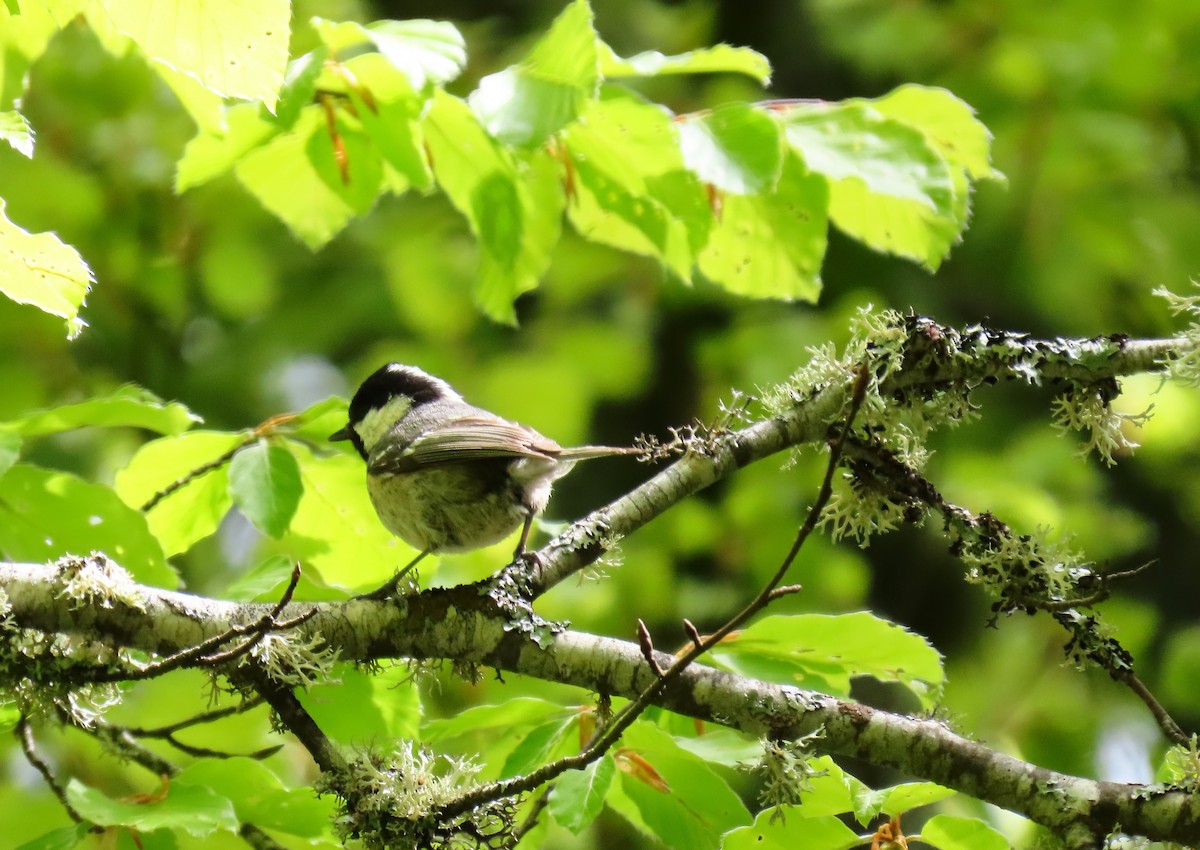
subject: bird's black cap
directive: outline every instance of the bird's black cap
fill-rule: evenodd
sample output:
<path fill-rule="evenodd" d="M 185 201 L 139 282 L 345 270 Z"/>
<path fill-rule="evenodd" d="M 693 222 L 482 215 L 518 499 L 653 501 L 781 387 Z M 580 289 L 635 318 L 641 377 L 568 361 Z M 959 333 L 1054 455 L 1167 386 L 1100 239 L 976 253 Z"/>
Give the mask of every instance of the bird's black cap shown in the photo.
<path fill-rule="evenodd" d="M 353 426 L 362 421 L 371 410 L 381 408 L 395 397 L 406 396 L 411 399 L 413 407 L 448 397 L 457 396 L 456 392 L 445 382 L 424 372 L 418 368 L 397 363 L 389 363 L 375 371 L 359 387 L 349 405 L 349 424 L 328 437 L 330 441 L 349 440 L 363 453 L 361 441 Z"/>

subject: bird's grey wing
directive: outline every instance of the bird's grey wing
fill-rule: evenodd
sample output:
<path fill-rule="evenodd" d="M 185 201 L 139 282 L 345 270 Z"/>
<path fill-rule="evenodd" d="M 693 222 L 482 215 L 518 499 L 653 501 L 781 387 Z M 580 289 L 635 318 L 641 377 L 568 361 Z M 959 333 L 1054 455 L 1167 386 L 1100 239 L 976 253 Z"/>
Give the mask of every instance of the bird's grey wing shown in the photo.
<path fill-rule="evenodd" d="M 435 466 L 498 458 L 539 458 L 549 460 L 556 458 L 562 450 L 557 443 L 524 426 L 501 419 L 470 416 L 455 419 L 427 430 L 406 445 L 383 445 L 368 461 L 369 470 L 376 474 L 401 474 Z"/>

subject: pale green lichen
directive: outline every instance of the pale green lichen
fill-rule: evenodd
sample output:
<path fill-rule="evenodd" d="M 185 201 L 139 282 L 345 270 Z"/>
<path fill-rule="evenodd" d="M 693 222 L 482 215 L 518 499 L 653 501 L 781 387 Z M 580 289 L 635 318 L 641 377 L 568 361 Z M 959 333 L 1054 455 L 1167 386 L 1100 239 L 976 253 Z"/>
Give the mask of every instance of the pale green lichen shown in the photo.
<path fill-rule="evenodd" d="M 851 539 L 864 549 L 873 536 L 897 529 L 905 519 L 905 508 L 878 490 L 853 487 L 848 475 L 830 498 L 822 513 L 819 526 L 827 530 L 834 540 Z"/>
<path fill-rule="evenodd" d="M 59 596 L 68 600 L 73 608 L 98 607 L 111 609 L 118 604 L 141 611 L 145 611 L 145 602 L 141 589 L 129 573 L 102 553 L 93 551 L 88 557 L 68 555 L 56 561 L 61 585 Z"/>
<path fill-rule="evenodd" d="M 367 848 L 444 848 L 481 846 L 502 838 L 511 830 L 515 806 L 513 800 L 502 800 L 484 804 L 458 816 L 442 817 L 441 812 L 477 786 L 481 766 L 472 759 L 439 755 L 414 742 L 406 741 L 388 753 L 367 753 L 349 762 L 344 775 L 326 776 L 318 784 L 318 792 L 335 794 L 343 800 L 343 809 L 336 825 L 341 838 L 360 840 Z"/>
<path fill-rule="evenodd" d="M 759 802 L 765 807 L 774 807 L 776 811 L 771 818 L 782 817 L 782 807 L 801 804 L 803 794 L 811 792 L 813 779 L 825 775 L 826 771 L 813 766 L 813 744 L 825 735 L 823 728 L 796 739 L 784 740 L 768 738 L 761 741 L 763 753 L 755 763 L 741 765 L 744 769 L 760 777 L 763 784 L 759 794 Z"/>
<path fill-rule="evenodd" d="M 1200 738 L 1193 734 L 1187 746 L 1175 745 L 1165 755 L 1164 763 L 1167 776 L 1173 786 L 1194 793 L 1200 791 Z"/>
<path fill-rule="evenodd" d="M 1142 427 L 1149 419 L 1153 409 L 1153 404 L 1140 414 L 1123 413 L 1114 409 L 1105 394 L 1095 387 L 1073 388 L 1057 396 L 1051 404 L 1055 427 L 1061 431 L 1085 431 L 1090 437 L 1078 452 L 1082 457 L 1094 451 L 1108 466 L 1115 464 L 1117 455 L 1131 453 L 1139 444 L 1131 439 L 1126 432 L 1129 427 Z"/>
<path fill-rule="evenodd" d="M 269 632 L 261 636 L 248 652 L 249 660 L 243 660 L 242 664 L 253 664 L 264 670 L 271 679 L 279 683 L 295 687 L 308 688 L 316 684 L 334 681 L 333 667 L 338 659 L 338 651 L 330 648 L 323 638 L 315 635 L 304 640 L 297 636 Z"/>
<path fill-rule="evenodd" d="M 1154 289 L 1154 294 L 1166 299 L 1171 312 L 1176 315 L 1185 315 L 1191 318 L 1192 322 L 1181 334 L 1184 344 L 1179 350 L 1176 357 L 1167 364 L 1167 371 L 1172 377 L 1192 386 L 1200 386 L 1200 295 L 1185 296 L 1174 293 L 1164 288 Z"/>

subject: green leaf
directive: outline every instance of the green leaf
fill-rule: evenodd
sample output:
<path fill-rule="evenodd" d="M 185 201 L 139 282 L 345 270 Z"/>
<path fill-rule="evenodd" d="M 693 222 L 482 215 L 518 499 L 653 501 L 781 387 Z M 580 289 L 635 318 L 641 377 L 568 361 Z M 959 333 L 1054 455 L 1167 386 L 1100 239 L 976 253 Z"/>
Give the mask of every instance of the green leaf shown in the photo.
<path fill-rule="evenodd" d="M 239 824 L 234 808 L 229 800 L 205 787 L 170 784 L 163 799 L 154 799 L 144 802 L 128 802 L 111 799 L 98 790 L 84 785 L 75 779 L 70 779 L 66 791 L 68 801 L 83 818 L 102 826 L 125 826 L 148 832 L 161 828 L 178 829 L 200 838 L 207 837 L 217 830 L 236 830 Z"/>
<path fill-rule="evenodd" d="M 563 717 L 559 717 L 534 728 L 522 735 L 517 745 L 510 753 L 500 773 L 501 777 L 511 777 L 526 774 L 549 762 L 566 754 L 567 747 L 572 731 L 577 728 L 578 713 L 571 713 Z"/>
<path fill-rule="evenodd" d="M 303 108 L 312 102 L 317 89 L 317 85 L 330 51 L 323 45 L 319 45 L 316 49 L 292 60 L 288 64 L 279 94 L 279 100 L 273 117 L 274 123 L 282 129 L 288 129 L 296 123 Z"/>
<path fill-rule="evenodd" d="M 23 442 L 21 435 L 16 431 L 6 427 L 0 427 L 0 477 L 15 463 L 19 457 Z"/>
<path fill-rule="evenodd" d="M 451 717 L 427 721 L 421 728 L 421 741 L 431 743 L 489 729 L 504 729 L 508 731 L 540 724 L 548 718 L 565 715 L 568 711 L 560 704 L 532 697 L 516 697 L 499 704 L 476 706 L 462 710 Z"/>
<path fill-rule="evenodd" d="M 656 258 L 681 279 L 690 281 L 694 252 L 705 240 L 713 219 L 700 183 L 684 166 L 675 129 L 669 115 L 660 108 L 631 97 L 614 96 L 592 103 L 582 120 L 568 127 L 563 136 L 569 164 L 569 202 L 566 210 L 574 227 L 584 238 L 624 250 Z"/>
<path fill-rule="evenodd" d="M 277 601 L 290 581 L 296 563 L 282 555 L 277 554 L 269 556 L 254 567 L 238 576 L 222 593 L 223 598 L 238 601 L 249 601 L 272 602 Z M 344 599 L 343 593 L 326 585 L 315 570 L 306 570 L 302 568 L 294 598 L 306 600 L 329 599 Z"/>
<path fill-rule="evenodd" d="M 299 466 L 290 451 L 282 445 L 261 440 L 237 452 L 230 463 L 228 474 L 230 493 L 233 501 L 246 517 L 260 530 L 271 537 L 278 538 L 286 531 L 297 509 L 302 492 Z"/>
<path fill-rule="evenodd" d="M 950 789 L 932 782 L 909 782 L 883 789 L 887 793 L 880 810 L 890 816 L 894 816 L 916 808 L 934 803 L 953 796 L 956 792 Z"/>
<path fill-rule="evenodd" d="M 588 102 L 596 97 L 600 81 L 596 33 L 591 8 L 586 0 L 573 0 L 557 18 L 520 63 L 502 71 L 483 78 L 467 100 L 490 135 L 508 145 L 534 147 L 544 144 L 548 138 L 579 117 Z"/>
<path fill-rule="evenodd" d="M 849 696 L 850 678 L 857 675 L 870 675 L 882 681 L 895 681 L 907 685 L 928 709 L 938 701 L 944 680 L 940 655 L 924 638 L 866 612 L 843 615 L 823 615 L 815 614 L 766 617 L 720 644 L 713 654 L 720 663 L 741 674 L 816 690 L 842 697 Z"/>
<path fill-rule="evenodd" d="M 33 156 L 35 140 L 35 135 L 29 123 L 21 113 L 15 110 L 0 111 L 0 139 L 6 142 L 17 151 L 29 158 Z"/>
<path fill-rule="evenodd" d="M 421 720 L 421 703 L 418 689 L 408 668 L 398 665 L 369 675 L 349 665 L 338 665 L 336 682 L 311 687 L 297 696 L 325 733 L 338 742 L 348 746 L 362 746 L 378 740 L 415 737 Z"/>
<path fill-rule="evenodd" d="M 611 755 L 606 755 L 581 770 L 569 770 L 562 774 L 553 786 L 548 806 L 550 813 L 559 824 L 577 835 L 595 819 L 603 807 L 605 797 L 615 778 L 616 766 Z"/>
<path fill-rule="evenodd" d="M 332 395 L 311 405 L 286 424 L 287 432 L 299 439 L 305 439 L 318 444 L 327 443 L 329 436 L 347 424 L 348 418 L 348 404 L 346 400 Z"/>
<path fill-rule="evenodd" d="M 26 437 L 46 435 L 90 426 L 99 427 L 137 427 L 163 434 L 173 435 L 185 431 L 203 419 L 178 402 L 165 402 L 149 390 L 133 385 L 124 385 L 106 396 L 94 397 L 82 402 L 63 405 L 31 413 L 8 424 L 18 433 Z"/>
<path fill-rule="evenodd" d="M 961 198 L 951 168 L 921 131 L 877 111 L 864 101 L 850 101 L 839 104 L 810 103 L 790 105 L 782 114 L 787 142 L 798 152 L 809 170 L 823 175 L 830 181 L 830 217 L 841 230 L 875 249 L 914 259 L 935 270 L 959 237 L 963 226 L 965 198 Z"/>
<path fill-rule="evenodd" d="M 330 187 L 314 165 L 309 154 L 309 142 L 316 134 L 328 134 L 324 113 L 319 105 L 304 108 L 293 130 L 278 136 L 246 153 L 234 167 L 239 180 L 264 207 L 286 224 L 293 233 L 312 249 L 319 248 L 339 233 L 354 216 L 355 209 Z"/>
<path fill-rule="evenodd" d="M 376 588 L 410 562 L 417 553 L 386 530 L 380 522 L 370 502 L 365 483 L 365 466 L 358 454 L 342 453 L 325 456 L 314 455 L 312 449 L 299 442 L 289 441 L 288 445 L 300 466 L 303 493 L 289 529 L 277 543 L 269 542 L 266 548 L 303 563 L 306 571 L 315 569 L 326 584 L 359 591 Z M 421 563 L 421 570 L 427 574 L 435 568 L 436 560 L 427 557 Z"/>
<path fill-rule="evenodd" d="M 34 306 L 46 312 L 67 319 L 67 338 L 75 338 L 87 324 L 77 316 L 93 281 L 92 273 L 75 249 L 63 243 L 52 233 L 32 234 L 16 226 L 4 214 L 4 202 L 0 198 L 0 292 L 16 302 Z"/>
<path fill-rule="evenodd" d="M 684 163 L 703 181 L 723 191 L 738 194 L 749 194 L 767 191 L 775 186 L 783 166 L 783 140 L 780 126 L 770 115 L 748 104 L 732 104 L 684 118 L 677 126 Z"/>
<path fill-rule="evenodd" d="M 922 842 L 943 850 L 1009 850 L 1010 845 L 1003 835 L 978 819 L 935 814 L 923 827 L 919 837 Z"/>
<path fill-rule="evenodd" d="M 331 130 L 328 120 L 324 131 L 318 130 L 310 134 L 306 143 L 306 153 L 316 172 L 327 187 L 355 213 L 361 215 L 369 211 L 380 194 L 383 178 L 382 162 L 378 151 L 367 135 L 363 133 L 358 121 L 336 110 Z"/>
<path fill-rule="evenodd" d="M 1003 179 L 1003 175 L 991 166 L 990 156 L 992 135 L 986 126 L 978 120 L 971 106 L 945 89 L 906 84 L 881 97 L 867 101 L 874 109 L 921 131 L 927 139 L 950 164 L 964 168 L 972 179 Z"/>
<path fill-rule="evenodd" d="M 827 218 L 828 190 L 824 180 L 818 176 L 807 173 L 794 155 L 788 154 L 775 192 L 761 195 L 723 195 L 718 198 L 719 213 L 706 245 L 698 257 L 698 268 L 709 280 L 733 292 L 754 297 L 815 302 L 821 291 L 820 270 L 827 243 Z"/>
<path fill-rule="evenodd" d="M 706 761 L 734 768 L 740 765 L 753 763 L 761 757 L 763 750 L 760 740 L 731 729 L 717 727 L 707 729 L 703 734 L 692 737 L 674 737 L 675 743 L 682 748 Z"/>
<path fill-rule="evenodd" d="M 258 100 L 273 110 L 284 75 L 288 52 L 290 5 L 286 0 L 263 0 L 250 4 L 235 0 L 95 0 L 100 11 L 89 10 L 89 19 L 111 26 L 134 41 L 149 58 L 196 78 L 207 88 L 222 96 Z"/>
<path fill-rule="evenodd" d="M 680 748 L 670 736 L 648 723 L 639 721 L 627 729 L 621 745 L 630 752 L 624 757 L 618 751 L 616 764 L 622 771 L 621 782 L 610 790 L 608 803 L 635 824 L 640 822 L 670 848 L 700 850 L 720 847 L 722 834 L 751 822 L 751 815 L 726 781 L 702 760 Z M 637 759 L 643 760 L 668 790 L 645 781 L 634 768 Z M 695 801 L 704 801 L 699 808 Z"/>
<path fill-rule="evenodd" d="M 241 435 L 223 432 L 195 431 L 175 437 L 167 437 L 147 443 L 138 450 L 125 468 L 116 474 L 115 489 L 123 501 L 132 508 L 139 509 L 159 492 L 219 459 L 241 441 Z M 204 472 L 159 501 L 147 514 L 149 528 L 168 556 L 185 551 L 197 541 L 214 533 L 233 503 L 228 486 L 228 466 L 222 465 Z"/>
<path fill-rule="evenodd" d="M 90 825 L 86 823 L 81 823 L 62 827 L 52 830 L 39 837 L 19 845 L 15 850 L 71 850 L 79 845 L 86 839 Z"/>
<path fill-rule="evenodd" d="M 414 89 L 421 90 L 428 84 L 442 85 L 456 78 L 465 66 L 467 57 L 464 41 L 460 32 L 450 23 L 423 19 L 401 21 L 387 20 L 375 22 L 366 26 L 353 22 L 333 22 L 314 16 L 312 23 L 318 35 L 334 54 L 370 44 L 394 66 L 408 77 Z"/>
<path fill-rule="evenodd" d="M 330 837 L 335 808 L 332 796 L 317 797 L 309 787 L 287 788 L 274 773 L 258 760 L 242 757 L 220 759 L 199 759 L 181 770 L 171 781 L 171 789 L 190 787 L 228 799 L 232 804 L 239 821 L 260 827 L 306 838 Z"/>
<path fill-rule="evenodd" d="M 173 588 L 178 585 L 177 575 L 166 563 L 159 543 L 152 535 L 143 515 L 125 505 L 113 490 L 105 486 L 89 482 L 68 473 L 47 470 L 24 464 L 15 464 L 0 479 L 0 554 L 8 561 L 46 562 L 68 554 L 85 555 L 93 551 L 103 552 L 127 570 L 136 581 L 159 587 Z"/>
<path fill-rule="evenodd" d="M 408 80 L 378 54 L 364 54 L 345 63 L 364 90 L 369 91 L 372 101 L 369 106 L 361 97 L 361 92 L 348 88 L 347 95 L 355 109 L 363 132 L 375 147 L 380 157 L 413 185 L 425 192 L 433 186 L 433 176 L 425 150 L 424 134 L 420 124 L 427 100 L 416 94 Z"/>
<path fill-rule="evenodd" d="M 831 816 L 805 817 L 805 806 L 784 808 L 785 817 L 777 817 L 773 808 L 759 813 L 752 826 L 736 829 L 726 835 L 722 846 L 723 850 L 795 850 L 800 847 L 806 850 L 844 850 L 859 843 L 856 834 L 838 819 Z"/>
<path fill-rule="evenodd" d="M 189 141 L 177 166 L 175 181 L 175 191 L 180 194 L 188 189 L 202 184 L 230 170 L 246 155 L 278 135 L 282 129 L 278 123 L 264 116 L 260 107 L 253 104 L 238 104 L 225 111 L 225 127 L 220 130 L 203 130 Z"/>
<path fill-rule="evenodd" d="M 536 287 L 549 262 L 550 250 L 557 241 L 564 195 L 560 182 L 553 179 L 554 165 L 544 152 L 534 156 L 523 174 L 510 154 L 490 137 L 464 102 L 440 91 L 435 94 L 424 127 L 436 178 L 452 204 L 465 216 L 480 245 L 480 281 L 476 297 L 491 318 L 511 323 L 516 319 L 511 305 L 517 296 Z"/>
<path fill-rule="evenodd" d="M 676 55 L 668 56 L 656 51 L 645 52 L 626 58 L 618 57 L 607 44 L 601 43 L 600 48 L 601 72 L 605 78 L 617 78 L 633 76 L 656 76 L 660 75 L 728 72 L 750 76 L 765 86 L 770 82 L 771 70 L 769 60 L 761 54 L 749 48 L 721 44 Z"/>

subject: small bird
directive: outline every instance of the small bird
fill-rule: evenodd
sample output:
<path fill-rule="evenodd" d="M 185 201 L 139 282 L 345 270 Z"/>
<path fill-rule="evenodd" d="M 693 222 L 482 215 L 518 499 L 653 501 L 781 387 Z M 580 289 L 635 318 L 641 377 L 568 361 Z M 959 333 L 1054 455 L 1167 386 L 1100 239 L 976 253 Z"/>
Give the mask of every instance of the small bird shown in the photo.
<path fill-rule="evenodd" d="M 522 557 L 533 518 L 546 507 L 554 481 L 568 473 L 576 461 L 605 456 L 639 454 L 638 449 L 595 446 L 565 448 L 530 428 L 469 404 L 448 383 L 415 367 L 390 362 L 369 376 L 357 390 L 349 406 L 349 423 L 328 438 L 332 441 L 349 440 L 367 463 L 367 488 L 382 525 L 421 552 L 388 583 L 363 598 L 381 599 L 391 595 L 401 578 L 429 553 L 468 551 L 495 543 L 522 527 L 514 559 Z"/>

